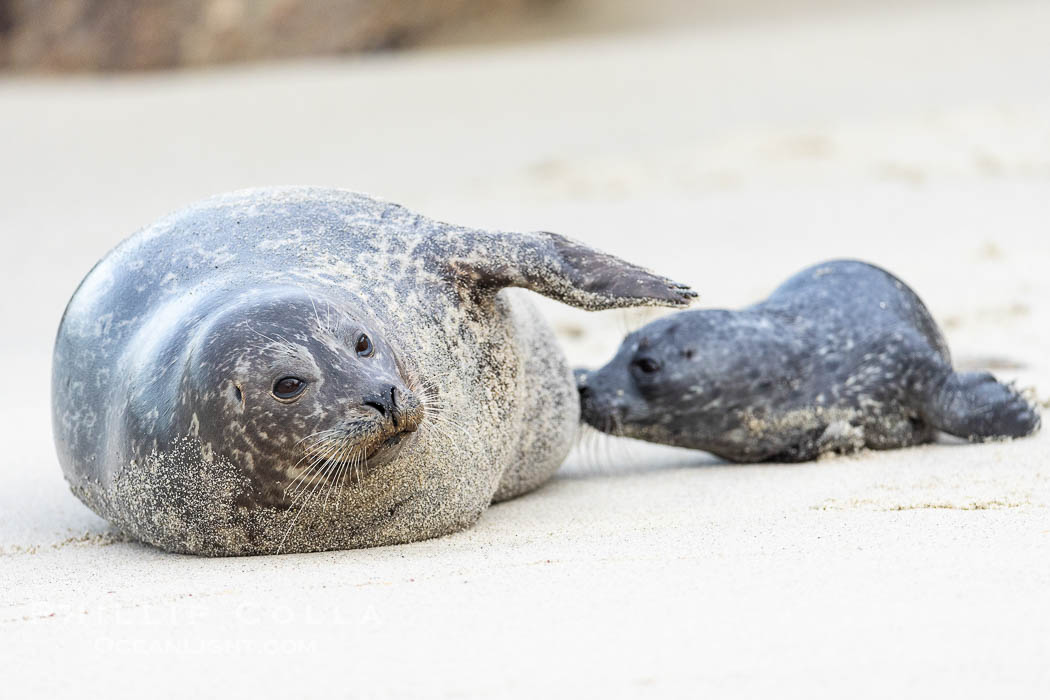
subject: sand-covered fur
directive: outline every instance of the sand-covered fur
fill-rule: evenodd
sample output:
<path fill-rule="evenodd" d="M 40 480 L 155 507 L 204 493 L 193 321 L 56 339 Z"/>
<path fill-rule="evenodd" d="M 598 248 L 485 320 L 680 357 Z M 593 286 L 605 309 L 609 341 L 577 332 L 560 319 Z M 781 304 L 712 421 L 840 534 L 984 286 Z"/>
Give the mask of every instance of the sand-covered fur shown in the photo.
<path fill-rule="evenodd" d="M 212 198 L 164 219 L 122 243 L 91 271 L 68 305 L 56 343 L 53 371 L 53 420 L 60 461 L 74 492 L 93 509 L 136 538 L 179 552 L 239 554 L 350 548 L 419 540 L 466 528 L 494 500 L 509 498 L 541 485 L 566 457 L 580 410 L 569 370 L 546 324 L 514 285 L 592 310 L 640 304 L 685 305 L 692 291 L 555 234 L 490 234 L 432 221 L 398 206 L 346 191 L 287 188 L 248 191 Z M 282 396 L 280 382 L 288 378 L 295 389 Z"/>

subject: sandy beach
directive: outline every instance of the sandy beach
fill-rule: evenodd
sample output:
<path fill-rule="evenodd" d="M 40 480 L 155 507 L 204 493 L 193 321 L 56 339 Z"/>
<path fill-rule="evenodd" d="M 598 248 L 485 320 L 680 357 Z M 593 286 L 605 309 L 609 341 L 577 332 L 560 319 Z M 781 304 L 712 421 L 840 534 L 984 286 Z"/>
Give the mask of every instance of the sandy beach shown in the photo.
<path fill-rule="evenodd" d="M 437 540 L 372 550 L 230 559 L 180 557 L 126 540 L 69 493 L 53 451 L 49 407 L 51 346 L 63 307 L 84 274 L 111 246 L 159 216 L 214 192 L 267 184 L 316 184 L 370 192 L 437 218 L 496 229 L 558 231 L 694 285 L 703 307 L 735 307 L 757 301 L 798 268 L 831 257 L 859 257 L 889 268 L 917 290 L 942 326 L 959 368 L 987 368 L 1050 401 L 1050 81 L 1050 4 L 1020 1 L 908 4 L 771 18 L 755 16 L 493 45 L 470 43 L 391 55 L 121 77 L 0 77 L 0 223 L 6 263 L 0 279 L 7 396 L 0 409 L 6 448 L 0 466 L 0 655 L 10 696 L 119 697 L 249 694 L 296 697 L 687 696 L 1000 696 L 1042 698 L 1050 694 L 1050 436 L 972 446 L 949 438 L 921 448 L 860 454 L 797 465 L 731 465 L 701 453 L 608 438 L 583 442 L 552 483 L 531 495 L 491 508 L 470 531 Z M 583 313 L 537 297 L 573 365 L 596 367 L 610 358 L 624 334 L 661 311 Z"/>

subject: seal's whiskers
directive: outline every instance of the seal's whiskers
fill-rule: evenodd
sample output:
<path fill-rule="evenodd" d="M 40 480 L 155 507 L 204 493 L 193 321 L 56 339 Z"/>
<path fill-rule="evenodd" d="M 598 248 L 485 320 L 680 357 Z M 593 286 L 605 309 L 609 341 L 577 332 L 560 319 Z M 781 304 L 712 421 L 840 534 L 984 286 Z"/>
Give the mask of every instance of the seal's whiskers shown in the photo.
<path fill-rule="evenodd" d="M 310 482 L 316 475 L 317 467 L 322 464 L 333 455 L 338 448 L 339 443 L 333 442 L 326 442 L 323 446 L 316 450 L 308 465 L 304 468 L 302 473 L 293 480 L 285 490 L 286 495 L 291 495 L 293 499 L 293 505 L 297 498 L 299 498 L 304 490 L 309 487 Z"/>

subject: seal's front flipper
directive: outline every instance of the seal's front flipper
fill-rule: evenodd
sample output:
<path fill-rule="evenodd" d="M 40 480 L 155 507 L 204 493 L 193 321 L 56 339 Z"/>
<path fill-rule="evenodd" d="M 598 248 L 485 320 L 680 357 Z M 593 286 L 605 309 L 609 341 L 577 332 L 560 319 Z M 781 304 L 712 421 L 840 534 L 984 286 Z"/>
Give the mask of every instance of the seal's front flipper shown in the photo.
<path fill-rule="evenodd" d="M 998 438 L 1014 438 L 1030 435 L 1040 428 L 1040 417 L 1036 409 L 1013 388 L 997 381 L 991 373 L 983 372 L 968 373 L 951 373 L 942 386 L 927 403 L 923 415 L 934 427 L 945 432 L 974 441 L 979 441 Z"/>
<path fill-rule="evenodd" d="M 685 307 L 698 295 L 688 287 L 555 233 L 506 234 L 477 232 L 466 234 L 454 241 L 454 252 L 448 265 L 456 278 L 481 290 L 497 291 L 505 287 L 521 287 L 583 309 L 594 310 L 650 305 Z"/>

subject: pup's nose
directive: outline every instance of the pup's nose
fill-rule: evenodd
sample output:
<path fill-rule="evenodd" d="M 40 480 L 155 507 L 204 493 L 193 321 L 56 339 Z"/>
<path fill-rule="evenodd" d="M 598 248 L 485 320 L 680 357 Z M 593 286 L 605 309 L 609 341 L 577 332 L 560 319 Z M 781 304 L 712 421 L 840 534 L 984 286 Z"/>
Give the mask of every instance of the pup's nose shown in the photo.
<path fill-rule="evenodd" d="M 574 376 L 577 388 L 581 399 L 587 399 L 592 395 L 592 391 L 587 385 L 587 380 L 588 374 L 587 370 L 581 369 L 574 369 Z"/>

